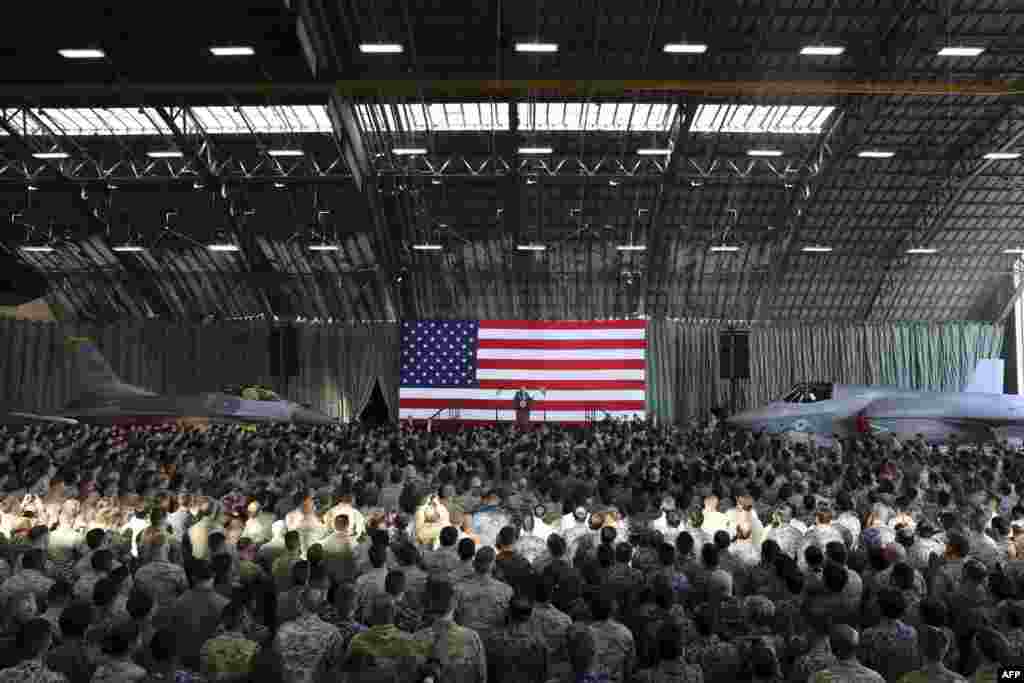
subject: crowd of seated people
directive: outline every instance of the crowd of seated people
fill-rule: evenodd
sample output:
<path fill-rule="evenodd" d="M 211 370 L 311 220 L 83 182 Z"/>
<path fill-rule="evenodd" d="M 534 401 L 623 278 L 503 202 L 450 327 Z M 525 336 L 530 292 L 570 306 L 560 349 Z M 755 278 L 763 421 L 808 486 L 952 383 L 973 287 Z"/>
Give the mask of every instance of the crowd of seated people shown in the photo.
<path fill-rule="evenodd" d="M 995 681 L 1000 667 L 1024 666 L 1024 501 L 1024 457 L 1010 448 L 859 440 L 819 449 L 703 427 L 666 427 L 633 421 L 573 431 L 550 427 L 524 433 L 508 428 L 433 433 L 396 426 L 370 429 L 356 425 L 303 429 L 292 426 L 128 429 L 59 425 L 0 430 L 0 682 L 267 681 L 290 683 L 386 681 L 390 683 L 646 683 Z"/>

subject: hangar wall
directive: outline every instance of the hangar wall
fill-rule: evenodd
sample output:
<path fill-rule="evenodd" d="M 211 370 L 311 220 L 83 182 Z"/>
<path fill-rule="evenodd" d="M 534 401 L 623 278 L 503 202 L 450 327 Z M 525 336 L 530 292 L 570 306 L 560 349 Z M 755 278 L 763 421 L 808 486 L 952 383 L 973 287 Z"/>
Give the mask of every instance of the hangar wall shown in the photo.
<path fill-rule="evenodd" d="M 275 378 L 271 373 L 267 351 L 270 328 L 261 322 L 237 322 L 187 326 L 158 321 L 130 322 L 103 327 L 0 319 L 0 403 L 32 411 L 56 411 L 73 398 L 72 359 L 62 348 L 67 335 L 92 336 L 123 380 L 159 391 L 183 393 L 215 390 L 227 384 L 259 383 L 335 417 L 357 417 L 368 400 L 377 380 L 393 416 L 398 403 L 399 327 L 392 323 L 349 325 L 299 325 L 299 373 L 291 378 Z M 888 384 L 934 390 L 958 390 L 964 385 L 978 358 L 1000 356 L 1004 326 L 981 323 L 953 322 L 759 327 L 751 328 L 751 379 L 740 382 L 738 407 L 762 403 L 778 396 L 796 382 L 816 380 L 872 384 Z M 729 406 L 730 382 L 719 378 L 719 334 L 726 326 L 713 323 L 654 320 L 648 326 L 648 412 L 664 423 L 704 417 L 713 406 Z"/>
<path fill-rule="evenodd" d="M 839 324 L 830 325 L 753 327 L 750 331 L 751 379 L 740 381 L 738 408 L 756 405 L 778 398 L 795 383 L 803 381 L 829 381 L 858 384 L 884 384 L 938 391 L 962 389 L 979 358 L 1001 356 L 1004 326 L 971 322 L 935 323 Z M 668 422 L 705 417 L 710 407 L 730 405 L 730 381 L 719 379 L 719 334 L 725 327 L 720 325 L 658 320 L 648 322 L 648 412 Z"/>

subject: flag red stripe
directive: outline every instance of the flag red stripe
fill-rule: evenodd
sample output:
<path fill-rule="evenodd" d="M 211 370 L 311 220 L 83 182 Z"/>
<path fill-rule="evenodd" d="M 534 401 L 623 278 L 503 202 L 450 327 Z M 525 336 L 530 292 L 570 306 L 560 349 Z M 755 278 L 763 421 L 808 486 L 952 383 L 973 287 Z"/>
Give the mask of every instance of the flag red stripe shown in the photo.
<path fill-rule="evenodd" d="M 584 321 L 535 321 L 513 320 L 480 320 L 480 327 L 484 329 L 550 330 L 572 330 L 576 329 L 583 330 L 620 329 L 646 329 L 646 320 L 606 320 Z"/>
<path fill-rule="evenodd" d="M 646 349 L 646 340 L 583 339 L 579 340 L 517 340 L 495 339 L 479 339 L 477 348 L 484 349 L 524 349 L 547 350 L 598 349 Z"/>
<path fill-rule="evenodd" d="M 531 411 L 583 411 L 587 410 L 624 411 L 646 411 L 645 401 L 548 401 L 538 400 L 531 404 Z M 413 409 L 440 409 L 444 408 L 506 410 L 514 409 L 512 398 L 500 399 L 486 400 L 418 399 L 400 399 L 400 408 Z"/>
<path fill-rule="evenodd" d="M 518 389 L 522 387 L 529 389 L 568 390 L 645 390 L 646 383 L 640 380 L 519 380 L 479 380 L 478 384 L 480 389 Z"/>
<path fill-rule="evenodd" d="M 509 359 L 508 359 L 477 359 L 477 367 L 481 369 L 545 370 L 603 370 L 626 369 L 645 369 L 646 365 L 644 359 L 572 360 Z"/>
<path fill-rule="evenodd" d="M 432 422 L 432 431 L 436 432 L 450 430 L 465 427 L 478 427 L 493 428 L 497 425 L 513 425 L 512 421 L 504 421 L 497 423 L 493 420 L 461 420 L 437 419 Z M 602 420 L 590 421 L 565 421 L 531 422 L 529 429 L 538 429 L 543 426 L 584 427 L 600 424 Z M 412 422 L 418 427 L 425 428 L 428 419 L 422 418 L 413 418 Z M 409 424 L 410 418 L 401 418 L 400 424 Z"/>

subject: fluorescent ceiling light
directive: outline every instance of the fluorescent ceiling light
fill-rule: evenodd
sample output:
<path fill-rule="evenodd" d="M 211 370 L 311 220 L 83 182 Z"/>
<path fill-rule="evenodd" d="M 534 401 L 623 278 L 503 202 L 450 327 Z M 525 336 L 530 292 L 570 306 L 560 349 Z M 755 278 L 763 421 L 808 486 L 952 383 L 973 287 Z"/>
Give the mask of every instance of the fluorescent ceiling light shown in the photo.
<path fill-rule="evenodd" d="M 979 47 L 957 46 L 948 46 L 939 50 L 938 56 L 949 57 L 976 57 L 981 55 L 985 50 L 985 48 Z"/>
<path fill-rule="evenodd" d="M 546 245 L 538 244 L 520 244 L 515 248 L 519 251 L 544 251 L 547 249 Z"/>
<path fill-rule="evenodd" d="M 619 251 L 627 252 L 632 251 L 646 251 L 646 245 L 630 244 L 622 244 L 624 245 L 619 245 L 615 248 Z"/>
<path fill-rule="evenodd" d="M 738 252 L 740 249 L 740 247 L 736 245 L 730 245 L 725 244 L 721 245 L 714 245 L 710 247 L 710 252 L 717 252 L 721 253 L 726 252 Z"/>
<path fill-rule="evenodd" d="M 215 252 L 237 252 L 241 250 L 237 245 L 226 243 L 215 243 L 207 245 L 208 250 Z"/>
<path fill-rule="evenodd" d="M 415 244 L 412 248 L 417 251 L 441 251 L 444 247 L 440 244 Z"/>
<path fill-rule="evenodd" d="M 27 186 L 27 190 L 31 192 L 38 191 L 39 188 L 36 186 L 31 184 Z"/>
<path fill-rule="evenodd" d="M 22 251 L 34 253 L 50 253 L 55 251 L 54 247 L 42 245 L 36 245 L 34 246 L 22 246 L 21 249 Z"/>
<path fill-rule="evenodd" d="M 325 244 L 312 244 L 308 245 L 307 250 L 315 252 L 335 252 L 340 250 L 338 245 L 323 243 Z"/>
<path fill-rule="evenodd" d="M 913 248 L 905 250 L 907 254 L 918 255 L 927 255 L 934 254 L 938 253 L 938 250 L 934 248 Z"/>
<path fill-rule="evenodd" d="M 273 187 L 277 189 L 284 189 L 286 186 L 286 184 L 282 182 L 273 182 Z"/>
<path fill-rule="evenodd" d="M 392 154 L 399 156 L 423 155 L 427 154 L 427 148 L 392 148 Z"/>
<path fill-rule="evenodd" d="M 68 153 L 60 152 L 40 152 L 31 154 L 34 158 L 42 160 L 53 160 L 68 159 L 70 155 Z"/>
<path fill-rule="evenodd" d="M 118 245 L 112 247 L 112 251 L 122 253 L 135 253 L 147 251 L 145 247 L 138 245 L 134 245 L 126 244 L 124 245 Z"/>
<path fill-rule="evenodd" d="M 896 152 L 879 150 L 864 150 L 857 153 L 857 156 L 861 158 L 882 159 L 893 158 Z"/>
<path fill-rule="evenodd" d="M 833 106 L 769 105 L 703 104 L 698 106 L 694 119 L 690 126 L 690 131 L 698 133 L 777 134 L 798 134 L 805 135 L 820 134 L 835 110 Z"/>
<path fill-rule="evenodd" d="M 267 153 L 273 157 L 297 157 L 304 156 L 304 151 L 300 149 L 270 149 Z"/>
<path fill-rule="evenodd" d="M 221 57 L 240 56 L 251 56 L 255 54 L 255 50 L 251 47 L 247 46 L 216 46 L 208 48 L 212 55 Z"/>
<path fill-rule="evenodd" d="M 1013 152 L 991 152 L 984 155 L 984 158 L 990 160 L 1013 160 L 1021 158 L 1021 153 Z"/>
<path fill-rule="evenodd" d="M 1024 255 L 1024 248 L 1018 247 L 1016 248 L 1010 248 L 1003 250 L 1003 254 L 1011 254 Z"/>
<path fill-rule="evenodd" d="M 833 247 L 823 246 L 806 246 L 801 249 L 802 252 L 807 253 L 828 253 L 833 251 Z"/>
<path fill-rule="evenodd" d="M 85 48 L 83 49 L 61 49 L 58 51 L 61 56 L 67 59 L 101 59 L 106 57 L 104 50 L 93 48 Z"/>
<path fill-rule="evenodd" d="M 783 151 L 779 150 L 757 149 L 747 150 L 747 155 L 753 157 L 779 157 L 783 156 Z"/>
<path fill-rule="evenodd" d="M 670 54 L 702 54 L 708 51 L 708 46 L 705 44 L 691 43 L 669 43 L 664 46 L 663 51 Z"/>
<path fill-rule="evenodd" d="M 845 51 L 846 48 L 842 46 L 835 46 L 821 45 L 819 46 L 807 46 L 801 49 L 800 54 L 807 56 L 835 56 L 842 55 Z"/>
<path fill-rule="evenodd" d="M 670 154 L 672 150 L 668 148 L 643 148 L 637 150 L 636 154 L 643 156 L 647 156 L 666 155 Z"/>
<path fill-rule="evenodd" d="M 516 43 L 515 48 L 515 52 L 526 53 L 554 53 L 558 51 L 558 44 L 552 43 L 527 42 L 525 43 Z"/>
<path fill-rule="evenodd" d="M 398 54 L 402 53 L 404 49 L 402 45 L 397 43 L 364 43 L 359 46 L 360 52 L 364 54 Z"/>
<path fill-rule="evenodd" d="M 549 147 L 521 147 L 517 149 L 519 154 L 526 154 L 549 155 L 553 153 L 553 148 Z"/>
<path fill-rule="evenodd" d="M 163 151 L 153 151 L 147 152 L 147 156 L 154 159 L 177 158 L 183 157 L 183 153 L 181 151 L 171 150 L 167 150 Z"/>

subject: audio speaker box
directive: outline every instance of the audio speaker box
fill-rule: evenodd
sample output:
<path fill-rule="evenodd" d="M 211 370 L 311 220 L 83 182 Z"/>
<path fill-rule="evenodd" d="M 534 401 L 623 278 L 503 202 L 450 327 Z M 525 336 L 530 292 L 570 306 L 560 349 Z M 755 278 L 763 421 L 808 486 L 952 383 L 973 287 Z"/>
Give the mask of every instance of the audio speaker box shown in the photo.
<path fill-rule="evenodd" d="M 293 325 L 287 325 L 273 327 L 268 338 L 268 349 L 270 374 L 275 377 L 292 377 L 299 374 L 298 342 L 298 329 Z"/>
<path fill-rule="evenodd" d="M 750 379 L 750 369 L 749 332 L 732 330 L 720 332 L 720 379 Z"/>

